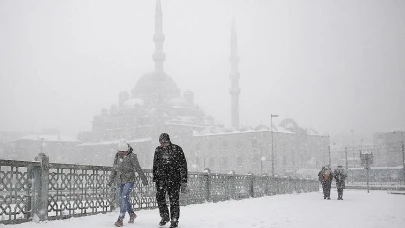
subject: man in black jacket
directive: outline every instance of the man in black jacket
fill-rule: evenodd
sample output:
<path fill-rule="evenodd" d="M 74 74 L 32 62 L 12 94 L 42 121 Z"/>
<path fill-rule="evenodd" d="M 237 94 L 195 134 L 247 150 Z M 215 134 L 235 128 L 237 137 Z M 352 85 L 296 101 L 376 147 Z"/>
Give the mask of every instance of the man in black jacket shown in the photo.
<path fill-rule="evenodd" d="M 343 200 L 343 190 L 345 187 L 345 180 L 347 177 L 347 175 L 342 165 L 338 165 L 338 168 L 334 170 L 334 176 L 336 181 L 336 185 L 338 192 L 338 200 Z"/>
<path fill-rule="evenodd" d="M 163 226 L 171 220 L 171 228 L 177 227 L 180 214 L 179 196 L 179 192 L 185 192 L 187 187 L 187 163 L 182 148 L 179 146 L 171 143 L 169 135 L 166 133 L 162 133 L 159 138 L 160 145 L 155 150 L 153 166 L 153 180 L 155 183 L 157 191 L 156 198 L 158 205 L 161 218 L 159 225 Z M 169 215 L 169 211 L 166 202 L 166 192 L 169 196 L 170 206 L 170 218 Z"/>

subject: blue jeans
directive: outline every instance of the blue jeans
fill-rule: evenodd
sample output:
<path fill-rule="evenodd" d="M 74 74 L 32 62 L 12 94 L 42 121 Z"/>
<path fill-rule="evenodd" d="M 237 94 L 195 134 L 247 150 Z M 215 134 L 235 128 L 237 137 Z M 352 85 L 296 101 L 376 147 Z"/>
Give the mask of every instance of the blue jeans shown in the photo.
<path fill-rule="evenodd" d="M 130 214 L 134 213 L 132 206 L 130 202 L 130 194 L 134 186 L 134 182 L 127 182 L 129 183 L 124 183 L 118 184 L 118 185 L 120 192 L 120 213 L 119 218 L 122 219 L 125 217 L 125 213 L 127 212 Z"/>

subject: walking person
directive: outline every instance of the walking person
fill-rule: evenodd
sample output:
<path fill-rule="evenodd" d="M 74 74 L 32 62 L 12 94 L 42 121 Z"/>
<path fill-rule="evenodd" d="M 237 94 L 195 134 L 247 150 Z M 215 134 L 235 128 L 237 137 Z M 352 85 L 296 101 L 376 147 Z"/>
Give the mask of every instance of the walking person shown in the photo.
<path fill-rule="evenodd" d="M 332 184 L 333 177 L 333 173 L 329 165 L 322 167 L 322 169 L 318 174 L 319 179 L 322 185 L 324 197 L 324 199 L 326 199 L 330 200 L 331 182 Z"/>
<path fill-rule="evenodd" d="M 343 165 L 338 165 L 338 168 L 334 170 L 334 177 L 336 181 L 336 185 L 338 193 L 338 197 L 337 200 L 343 200 L 343 190 L 345 187 L 345 180 L 347 176 L 346 172 L 345 171 L 342 166 Z"/>
<path fill-rule="evenodd" d="M 167 222 L 171 221 L 170 227 L 173 228 L 178 227 L 180 213 L 179 196 L 180 190 L 183 194 L 186 191 L 188 174 L 187 169 L 187 164 L 185 156 L 181 147 L 171 143 L 169 135 L 166 133 L 162 133 L 159 138 L 160 145 L 155 150 L 153 165 L 153 180 L 155 183 L 157 192 L 156 195 L 156 199 L 158 204 L 161 220 L 159 224 L 160 226 L 164 226 Z M 170 217 L 169 212 L 166 202 L 166 193 L 169 197 L 170 207 Z"/>
<path fill-rule="evenodd" d="M 145 186 L 148 185 L 147 179 L 145 175 L 140 166 L 137 156 L 133 151 L 132 147 L 127 143 L 125 141 L 121 141 L 118 145 L 118 151 L 114 157 L 113 168 L 108 185 L 111 186 L 115 181 L 119 190 L 119 197 L 120 213 L 118 219 L 114 225 L 118 227 L 123 227 L 123 220 L 127 211 L 129 215 L 129 223 L 134 223 L 134 220 L 137 216 L 134 211 L 130 202 L 130 194 L 134 186 L 136 180 L 135 173 L 136 171 L 143 182 L 141 183 Z"/>

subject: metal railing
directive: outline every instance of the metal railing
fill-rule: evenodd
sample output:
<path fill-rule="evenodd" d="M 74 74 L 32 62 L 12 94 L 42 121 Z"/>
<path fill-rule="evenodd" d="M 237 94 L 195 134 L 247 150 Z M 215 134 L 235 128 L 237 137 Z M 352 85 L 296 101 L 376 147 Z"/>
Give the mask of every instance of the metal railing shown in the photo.
<path fill-rule="evenodd" d="M 7 160 L 0 160 L 0 223 L 7 224 L 19 223 L 31 221 L 42 221 L 90 215 L 109 212 L 118 207 L 118 191 L 116 187 L 108 187 L 107 183 L 113 167 L 48 163 L 49 159 L 45 154 L 41 154 L 36 157 L 34 162 Z M 252 197 L 261 197 L 266 195 L 285 194 L 296 192 L 310 192 L 319 190 L 319 183 L 315 180 L 310 180 L 248 175 L 197 173 L 189 173 L 188 182 L 189 192 L 180 196 L 180 204 L 184 205 L 208 202 L 215 202 L 233 199 L 242 199 Z M 155 191 L 151 170 L 144 170 L 148 180 L 148 186 L 143 186 L 138 176 L 131 197 L 131 202 L 135 210 L 146 208 L 157 208 L 156 198 L 151 193 Z"/>

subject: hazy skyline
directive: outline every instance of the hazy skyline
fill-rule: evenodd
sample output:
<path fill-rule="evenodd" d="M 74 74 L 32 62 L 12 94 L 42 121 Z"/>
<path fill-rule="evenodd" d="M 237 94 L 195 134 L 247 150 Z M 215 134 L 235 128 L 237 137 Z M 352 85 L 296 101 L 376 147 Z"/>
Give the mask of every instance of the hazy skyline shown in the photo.
<path fill-rule="evenodd" d="M 162 0 L 163 20 L 163 31 L 166 36 L 163 50 L 166 55 L 164 69 L 175 81 L 180 89 L 194 91 L 196 103 L 220 123 L 230 126 L 230 65 L 229 61 L 230 51 L 231 19 L 235 17 L 237 30 L 240 80 L 240 124 L 254 126 L 261 123 L 270 125 L 270 113 L 280 114 L 275 123 L 285 118 L 292 118 L 302 127 L 315 129 L 321 133 L 337 134 L 342 133 L 350 134 L 352 128 L 357 134 L 370 135 L 375 131 L 405 130 L 405 65 L 405 1 L 360 1 L 278 1 L 208 0 L 204 1 L 188 0 Z M 153 70 L 152 54 L 154 50 L 153 36 L 154 30 L 155 1 L 67 1 L 55 0 L 28 1 L 0 0 L 0 103 L 1 107 L 0 130 L 39 131 L 44 128 L 58 128 L 62 133 L 75 135 L 80 131 L 90 131 L 92 118 L 103 109 L 117 103 L 119 91 L 130 91 L 142 75 Z"/>

